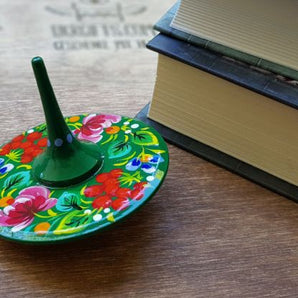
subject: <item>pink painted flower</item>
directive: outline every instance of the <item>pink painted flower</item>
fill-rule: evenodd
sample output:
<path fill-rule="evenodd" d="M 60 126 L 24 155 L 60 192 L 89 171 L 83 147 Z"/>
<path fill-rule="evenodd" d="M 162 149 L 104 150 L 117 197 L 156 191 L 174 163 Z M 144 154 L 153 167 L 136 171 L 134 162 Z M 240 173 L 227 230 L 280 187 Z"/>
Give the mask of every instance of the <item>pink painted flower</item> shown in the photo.
<path fill-rule="evenodd" d="M 16 198 L 12 205 L 8 205 L 2 210 L 0 210 L 0 226 L 12 226 L 12 232 L 17 232 L 30 225 L 33 221 L 36 213 L 49 209 L 56 205 L 57 199 L 53 198 L 49 198 L 50 191 L 43 187 L 38 186 L 34 187 L 30 187 L 22 190 Z"/>
<path fill-rule="evenodd" d="M 102 137 L 102 135 L 103 129 L 112 126 L 113 123 L 117 123 L 121 120 L 121 116 L 111 115 L 103 115 L 105 114 L 97 115 L 93 114 L 86 116 L 83 120 L 83 126 L 77 131 L 74 133 L 78 132 L 78 139 L 81 140 L 85 140 L 90 141 L 94 143 L 97 143 Z"/>

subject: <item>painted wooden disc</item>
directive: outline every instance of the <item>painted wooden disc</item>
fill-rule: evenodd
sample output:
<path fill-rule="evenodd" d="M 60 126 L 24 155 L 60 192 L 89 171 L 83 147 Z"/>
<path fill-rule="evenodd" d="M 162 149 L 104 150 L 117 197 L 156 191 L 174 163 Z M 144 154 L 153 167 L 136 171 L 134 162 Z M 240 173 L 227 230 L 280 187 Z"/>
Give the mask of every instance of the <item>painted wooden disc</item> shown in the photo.
<path fill-rule="evenodd" d="M 78 184 L 65 188 L 53 188 L 40 185 L 32 176 L 32 164 L 34 160 L 47 146 L 47 132 L 45 123 L 37 126 L 23 133 L 0 147 L 0 236 L 16 241 L 36 243 L 50 243 L 69 240 L 93 233 L 108 227 L 121 220 L 135 211 L 153 196 L 163 182 L 168 168 L 168 150 L 166 144 L 160 135 L 152 128 L 137 120 L 115 115 L 94 114 L 65 117 L 67 124 L 72 132 L 73 136 L 83 141 L 96 143 L 104 158 L 103 166 L 100 171 L 90 178 Z"/>

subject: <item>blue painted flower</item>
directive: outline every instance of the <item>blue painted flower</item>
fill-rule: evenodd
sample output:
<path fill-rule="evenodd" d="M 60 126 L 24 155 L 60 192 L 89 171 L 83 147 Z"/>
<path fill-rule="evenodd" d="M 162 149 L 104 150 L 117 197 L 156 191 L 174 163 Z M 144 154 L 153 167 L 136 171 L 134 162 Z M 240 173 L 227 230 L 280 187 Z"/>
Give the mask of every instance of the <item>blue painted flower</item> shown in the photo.
<path fill-rule="evenodd" d="M 156 165 L 157 165 L 165 160 L 161 157 L 161 156 L 157 154 L 153 156 L 149 154 L 147 154 L 140 158 L 136 157 L 129 161 L 127 165 L 126 164 L 126 169 L 129 171 L 135 171 L 140 168 L 143 171 L 146 173 L 150 174 L 155 172 L 156 170 Z"/>
<path fill-rule="evenodd" d="M 13 164 L 7 163 L 9 164 L 4 164 L 5 162 L 6 161 L 2 158 L 0 158 L 0 175 L 3 175 L 10 171 L 14 168 Z"/>

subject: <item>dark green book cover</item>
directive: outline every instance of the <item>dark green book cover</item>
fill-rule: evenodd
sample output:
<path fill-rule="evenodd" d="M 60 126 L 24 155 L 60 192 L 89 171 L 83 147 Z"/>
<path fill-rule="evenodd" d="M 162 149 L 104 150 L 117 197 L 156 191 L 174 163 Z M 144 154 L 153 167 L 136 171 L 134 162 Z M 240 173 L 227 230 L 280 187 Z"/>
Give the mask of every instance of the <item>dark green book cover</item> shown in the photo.
<path fill-rule="evenodd" d="M 174 6 L 170 8 L 166 14 L 154 25 L 154 29 L 162 33 L 167 35 L 187 42 L 195 45 L 203 47 L 221 54 L 232 58 L 269 71 L 298 81 L 298 72 L 295 70 L 272 62 L 237 50 L 193 35 L 189 34 L 173 28 L 170 26 L 173 19 L 180 5 L 180 0 Z"/>

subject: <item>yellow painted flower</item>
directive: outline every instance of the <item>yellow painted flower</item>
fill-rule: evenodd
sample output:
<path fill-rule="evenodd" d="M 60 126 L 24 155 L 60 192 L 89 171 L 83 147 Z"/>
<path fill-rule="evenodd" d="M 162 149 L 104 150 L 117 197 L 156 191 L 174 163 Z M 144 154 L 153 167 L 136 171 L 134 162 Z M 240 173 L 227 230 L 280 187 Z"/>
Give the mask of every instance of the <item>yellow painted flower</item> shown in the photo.
<path fill-rule="evenodd" d="M 106 129 L 106 133 L 109 134 L 115 134 L 119 132 L 120 131 L 120 127 L 118 126 L 112 126 L 107 128 Z"/>
<path fill-rule="evenodd" d="M 71 122 L 72 123 L 77 122 L 81 119 L 80 118 L 79 116 L 73 116 L 68 119 L 70 123 Z"/>
<path fill-rule="evenodd" d="M 46 234 L 50 227 L 50 223 L 46 222 L 42 222 L 42 223 L 37 224 L 34 229 L 34 232 L 39 235 L 43 235 Z"/>
<path fill-rule="evenodd" d="M 141 162 L 147 162 L 152 159 L 153 155 L 149 154 L 142 154 L 141 158 L 140 159 Z"/>
<path fill-rule="evenodd" d="M 7 196 L 0 199 L 0 207 L 2 208 L 12 204 L 14 201 L 14 200 L 11 196 Z"/>

